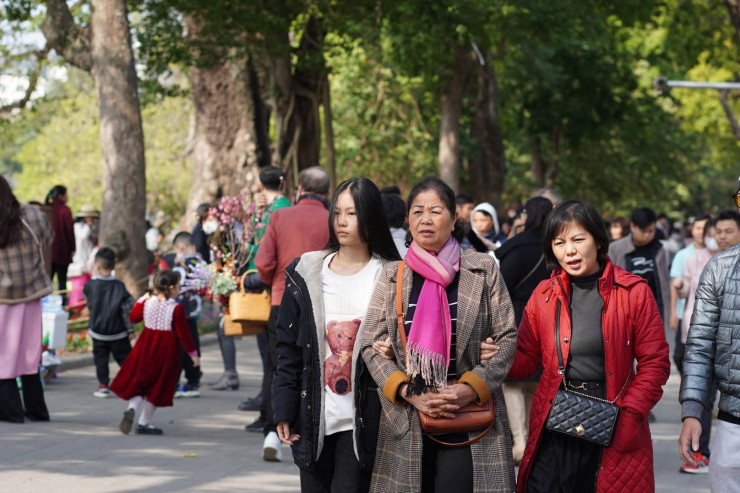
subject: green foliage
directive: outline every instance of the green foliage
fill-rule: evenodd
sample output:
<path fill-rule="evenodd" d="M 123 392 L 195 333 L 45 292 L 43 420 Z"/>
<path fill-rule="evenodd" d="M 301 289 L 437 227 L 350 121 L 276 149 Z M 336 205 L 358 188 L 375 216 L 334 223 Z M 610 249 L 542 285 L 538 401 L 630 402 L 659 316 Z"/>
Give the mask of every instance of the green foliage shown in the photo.
<path fill-rule="evenodd" d="M 54 95 L 35 101 L 32 110 L 25 112 L 12 122 L 4 123 L 18 130 L 11 139 L 22 144 L 17 148 L 4 149 L 3 164 L 12 171 L 21 170 L 17 175 L 18 187 L 15 192 L 22 201 L 38 200 L 42 202 L 51 187 L 58 183 L 65 184 L 69 189 L 70 206 L 74 212 L 85 202 L 100 207 L 102 202 L 102 161 L 99 143 L 98 109 L 92 80 L 87 74 L 71 69 L 69 81 L 61 85 Z M 147 208 L 151 211 L 162 211 L 172 227 L 182 214 L 192 180 L 184 153 L 189 123 L 190 104 L 187 99 L 179 97 L 165 99 L 142 108 L 145 137 L 145 149 L 147 164 Z"/>
<path fill-rule="evenodd" d="M 98 110 L 92 81 L 84 74 L 76 72 L 64 89 L 67 94 L 38 101 L 34 106 L 40 119 L 36 120 L 33 113 L 23 115 L 23 124 L 33 128 L 33 136 L 25 142 L 14 157 L 21 166 L 22 172 L 17 178 L 19 186 L 15 192 L 20 200 L 43 202 L 49 190 L 56 184 L 64 184 L 68 187 L 71 207 L 75 211 L 85 202 L 100 207 L 102 200 L 101 156 L 99 146 Z M 44 121 L 43 115 L 48 115 L 48 120 Z"/>
<path fill-rule="evenodd" d="M 370 177 L 381 186 L 391 184 L 409 185 L 424 176 L 435 174 L 437 166 L 435 140 L 426 127 L 421 110 L 425 93 L 422 77 L 408 77 L 400 75 L 390 68 L 378 63 L 377 53 L 373 56 L 373 46 L 365 46 L 359 41 L 343 42 L 330 36 L 327 40 L 327 64 L 331 70 L 332 110 L 334 117 L 334 128 L 338 178 L 343 179 L 358 175 Z"/>
<path fill-rule="evenodd" d="M 727 207 L 740 160 L 739 146 L 716 91 L 676 90 L 660 98 L 651 86 L 659 74 L 674 79 L 728 81 L 738 79 L 740 64 L 737 36 L 722 2 L 699 0 L 494 0 L 384 1 L 288 0 L 237 2 L 226 0 L 130 0 L 129 5 L 140 66 L 147 167 L 149 209 L 161 209 L 174 220 L 182 213 L 191 179 L 183 153 L 191 107 L 185 96 L 188 85 L 181 80 L 192 66 L 204 67 L 226 57 L 256 66 L 265 99 L 269 99 L 269 60 L 292 49 L 292 71 L 325 62 L 329 72 L 338 179 L 364 174 L 382 185 L 394 183 L 406 189 L 423 176 L 436 173 L 440 116 L 439 95 L 454 70 L 454 47 L 461 47 L 470 55 L 461 119 L 461 148 L 463 168 L 481 148 L 471 131 L 477 107 L 476 85 L 479 63 L 474 46 L 492 53 L 508 167 L 504 200 L 522 203 L 535 185 L 531 168 L 534 141 L 542 142 L 541 159 L 549 166 L 559 166 L 553 185 L 566 197 L 585 197 L 610 215 L 623 214 L 642 204 L 679 215 Z M 70 72 L 71 78 L 12 120 L 0 122 L 0 171 L 16 174 L 22 199 L 41 199 L 54 183 L 67 183 L 74 209 L 84 202 L 101 204 L 100 165 L 95 91 L 88 77 Z M 18 35 L 39 25 L 38 1 L 8 0 L 0 11 L 2 19 L 10 21 L 0 40 L 2 69 L 23 70 L 25 66 L 16 58 Z M 309 59 L 298 50 L 309 18 L 318 18 L 325 33 L 322 53 Z M 736 94 L 730 94 L 729 103 L 736 115 L 740 110 Z M 83 5 L 74 12 L 79 21 L 89 12 Z M 197 35 L 186 28 L 196 18 Z M 279 42 L 290 33 L 290 44 Z"/>

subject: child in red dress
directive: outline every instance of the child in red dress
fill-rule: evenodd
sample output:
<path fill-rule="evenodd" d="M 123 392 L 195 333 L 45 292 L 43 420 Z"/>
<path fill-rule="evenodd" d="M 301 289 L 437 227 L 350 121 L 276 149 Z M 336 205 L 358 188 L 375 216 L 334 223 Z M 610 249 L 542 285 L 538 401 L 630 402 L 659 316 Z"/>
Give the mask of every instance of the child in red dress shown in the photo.
<path fill-rule="evenodd" d="M 154 279 L 154 296 L 145 295 L 136 302 L 130 314 L 130 320 L 135 323 L 144 321 L 145 327 L 128 357 L 110 386 L 110 390 L 123 399 L 130 401 L 119 426 L 122 433 L 129 434 L 132 428 L 135 414 L 139 407 L 142 408 L 136 430 L 138 434 L 161 435 L 163 430 L 150 424 L 152 416 L 157 407 L 168 407 L 173 405 L 173 397 L 179 369 L 179 343 L 192 358 L 194 366 L 199 366 L 199 360 L 196 349 L 187 325 L 183 307 L 175 301 L 180 289 L 180 275 L 171 270 L 162 270 L 157 273 Z"/>

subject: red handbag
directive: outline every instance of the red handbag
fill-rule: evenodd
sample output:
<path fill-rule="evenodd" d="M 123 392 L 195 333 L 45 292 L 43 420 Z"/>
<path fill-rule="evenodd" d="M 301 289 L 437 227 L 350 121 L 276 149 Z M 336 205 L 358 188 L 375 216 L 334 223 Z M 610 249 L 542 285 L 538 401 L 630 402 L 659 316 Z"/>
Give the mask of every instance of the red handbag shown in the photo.
<path fill-rule="evenodd" d="M 460 447 L 469 445 L 481 439 L 490 431 L 494 424 L 495 410 L 492 395 L 482 406 L 472 402 L 455 411 L 455 418 L 439 418 L 430 416 L 417 410 L 422 429 L 430 439 L 443 445 L 454 447 Z M 405 262 L 401 261 L 398 268 L 397 283 L 397 323 L 402 345 L 405 353 L 407 341 L 402 305 L 402 298 L 403 294 L 402 283 L 404 266 Z M 449 443 L 435 438 L 434 434 L 468 433 L 480 431 L 480 435 L 461 443 Z M 458 384 L 458 379 L 448 379 L 448 385 Z"/>

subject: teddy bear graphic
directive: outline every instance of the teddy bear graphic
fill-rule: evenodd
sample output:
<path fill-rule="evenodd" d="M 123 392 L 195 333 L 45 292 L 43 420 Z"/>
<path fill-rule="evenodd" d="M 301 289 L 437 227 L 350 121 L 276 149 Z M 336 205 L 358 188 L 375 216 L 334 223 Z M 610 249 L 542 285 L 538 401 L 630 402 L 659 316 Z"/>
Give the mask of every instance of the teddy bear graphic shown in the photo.
<path fill-rule="evenodd" d="M 338 395 L 346 395 L 352 390 L 351 373 L 353 351 L 357 333 L 361 323 L 358 319 L 343 321 L 329 321 L 327 325 L 327 338 L 331 352 L 330 356 L 324 361 L 324 381 L 331 391 Z"/>

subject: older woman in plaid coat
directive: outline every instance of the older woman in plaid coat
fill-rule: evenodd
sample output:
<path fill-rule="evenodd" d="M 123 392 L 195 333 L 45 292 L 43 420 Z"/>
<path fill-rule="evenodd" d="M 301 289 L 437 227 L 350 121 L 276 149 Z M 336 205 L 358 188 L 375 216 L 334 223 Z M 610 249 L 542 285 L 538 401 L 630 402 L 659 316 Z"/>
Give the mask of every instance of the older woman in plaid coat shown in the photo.
<path fill-rule="evenodd" d="M 455 275 L 457 306 L 453 351 L 457 377 L 474 391 L 473 401 L 480 404 L 492 398 L 495 405 L 495 418 L 493 427 L 483 439 L 459 449 L 469 450 L 472 461 L 472 482 L 465 471 L 450 471 L 463 484 L 467 481 L 475 492 L 512 492 L 515 488 L 514 472 L 509 425 L 501 385 L 509 370 L 516 350 L 516 330 L 513 310 L 503 279 L 491 257 L 468 250 L 458 252 L 459 272 Z M 362 354 L 378 386 L 383 410 L 371 488 L 371 492 L 422 492 L 422 475 L 429 482 L 424 464 L 424 448 L 430 443 L 424 437 L 417 412 L 405 388 L 414 381 L 408 374 L 406 353 L 398 327 L 396 313 L 397 263 L 391 263 L 383 270 L 365 317 L 366 335 L 363 343 Z M 446 221 L 438 222 L 433 212 L 435 203 L 442 202 L 445 209 L 451 209 L 452 218 L 450 224 L 454 225 L 454 197 L 450 208 L 434 182 L 431 192 L 438 196 L 422 207 L 427 210 L 414 219 L 414 190 L 409 199 L 411 231 L 413 236 L 417 230 L 427 232 L 423 243 L 441 233 L 440 242 L 449 241 L 452 231 Z M 417 273 L 410 268 L 404 268 L 402 283 L 402 311 L 409 315 L 409 302 Z M 492 359 L 480 364 L 480 345 L 489 336 L 500 349 Z M 391 339 L 395 360 L 385 359 L 373 349 L 373 343 Z M 434 490 L 434 486 L 425 482 L 424 491 Z M 478 433 L 472 432 L 469 437 L 474 438 Z M 425 408 L 428 414 L 436 412 Z"/>

